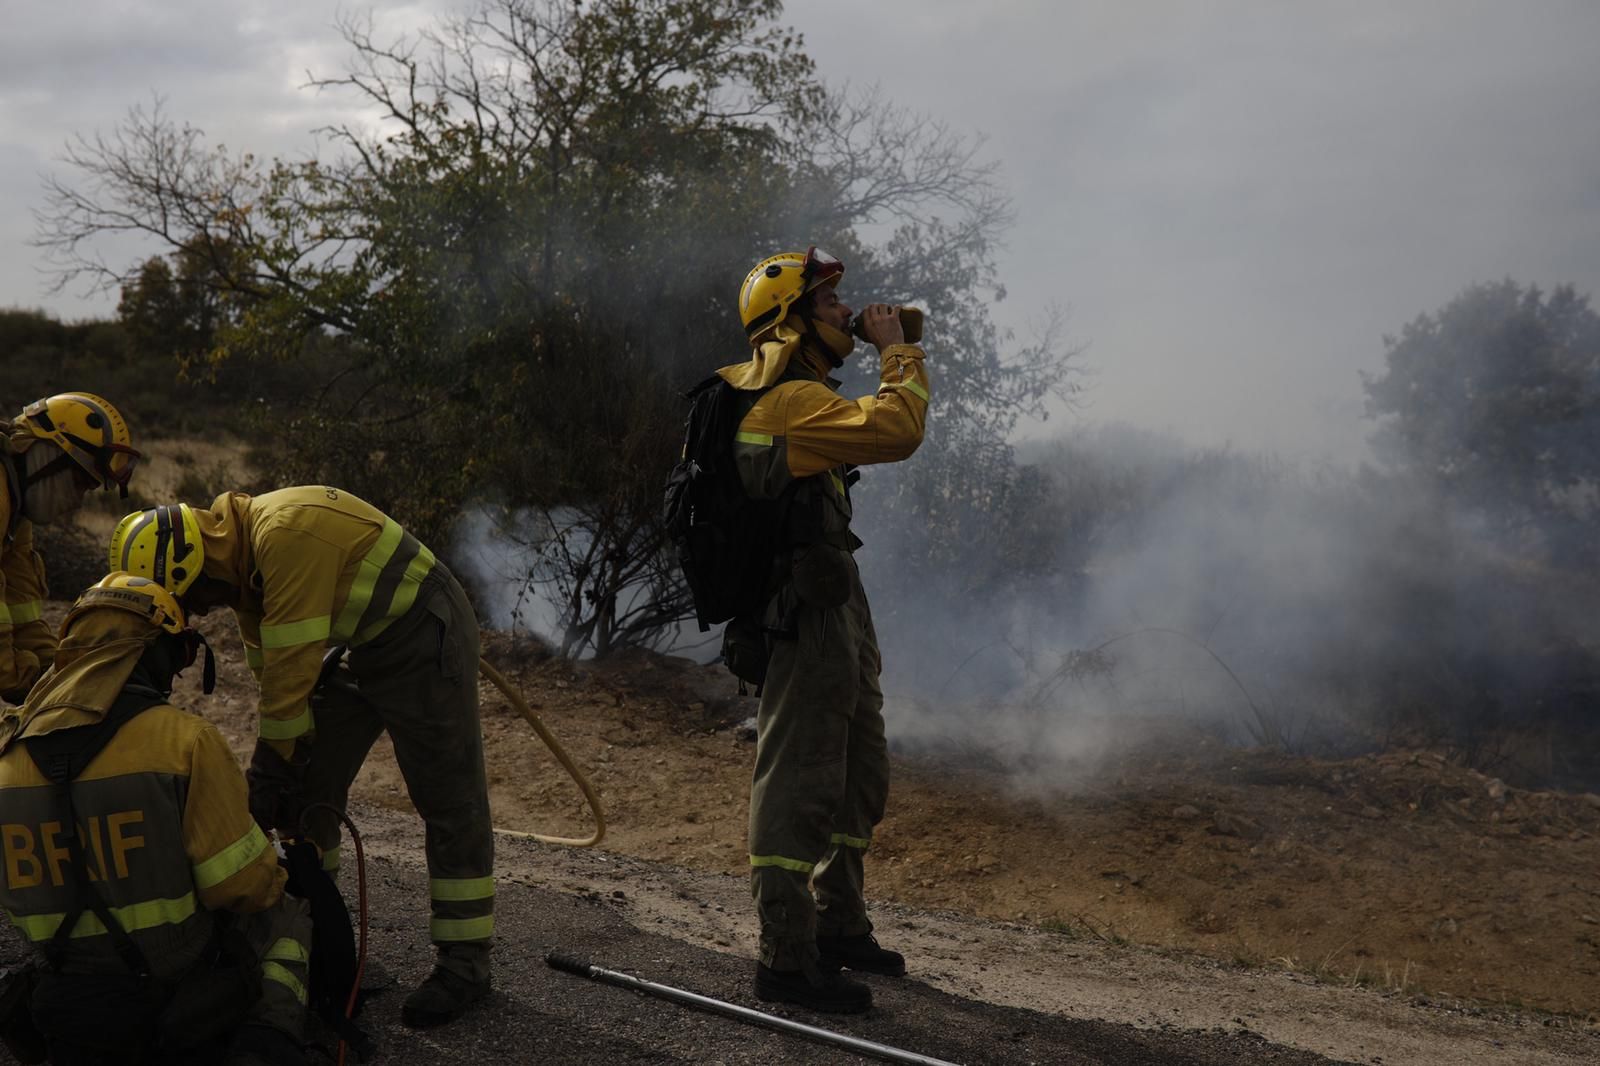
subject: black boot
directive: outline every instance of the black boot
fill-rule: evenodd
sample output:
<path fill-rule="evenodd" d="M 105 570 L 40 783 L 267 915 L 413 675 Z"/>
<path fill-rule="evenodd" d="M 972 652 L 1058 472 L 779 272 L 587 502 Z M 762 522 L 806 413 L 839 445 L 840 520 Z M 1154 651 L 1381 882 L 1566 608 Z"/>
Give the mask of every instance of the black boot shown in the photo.
<path fill-rule="evenodd" d="M 852 936 L 818 936 L 816 942 L 823 968 L 842 968 L 894 977 L 903 977 L 906 971 L 904 956 L 899 953 L 882 948 L 871 933 Z"/>
<path fill-rule="evenodd" d="M 428 978 L 406 998 L 402 1008 L 402 1023 L 411 1028 L 427 1028 L 442 1025 L 454 1020 L 472 1006 L 486 997 L 491 987 L 489 980 L 473 981 L 437 965 Z"/>
<path fill-rule="evenodd" d="M 869 988 L 834 971 L 824 971 L 813 965 L 803 970 L 779 971 L 758 963 L 755 981 L 755 995 L 763 1001 L 790 1003 L 829 1013 L 861 1013 L 871 1008 L 872 996 Z"/>

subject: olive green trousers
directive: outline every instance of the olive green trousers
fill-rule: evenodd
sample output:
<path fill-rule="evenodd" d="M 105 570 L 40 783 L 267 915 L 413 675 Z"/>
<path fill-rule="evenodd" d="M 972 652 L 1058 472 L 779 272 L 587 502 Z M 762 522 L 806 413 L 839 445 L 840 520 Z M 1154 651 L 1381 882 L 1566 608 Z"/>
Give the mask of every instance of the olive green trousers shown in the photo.
<path fill-rule="evenodd" d="M 438 563 L 421 587 L 415 606 L 374 641 L 351 650 L 347 664 L 322 685 L 312 703 L 316 731 L 303 787 L 307 803 L 324 802 L 344 810 L 351 784 L 378 736 L 387 730 L 411 801 L 425 825 L 425 850 L 430 879 L 430 938 L 440 950 L 439 963 L 471 981 L 489 978 L 489 946 L 493 931 L 493 842 L 478 704 L 479 632 L 476 617 L 459 583 Z M 324 865 L 333 869 L 339 862 L 340 824 L 325 808 L 307 815 L 311 839 L 324 851 Z"/>
<path fill-rule="evenodd" d="M 312 948 L 313 930 L 308 903 L 286 893 L 276 905 L 264 911 L 241 916 L 237 926 L 261 959 L 262 993 L 247 1015 L 247 1021 L 277 1028 L 296 1040 L 305 1040 L 306 1031 L 310 952 Z"/>
<path fill-rule="evenodd" d="M 879 680 L 881 662 L 868 604 L 852 559 L 848 600 L 836 607 L 820 607 L 797 600 L 791 590 L 779 596 L 792 620 L 792 637 L 775 640 L 757 719 L 757 750 L 751 795 L 749 846 L 753 893 L 760 921 L 760 959 L 772 969 L 794 970 L 817 958 L 816 936 L 859 935 L 872 930 L 865 908 L 863 859 L 875 826 L 882 820 L 890 783 Z"/>

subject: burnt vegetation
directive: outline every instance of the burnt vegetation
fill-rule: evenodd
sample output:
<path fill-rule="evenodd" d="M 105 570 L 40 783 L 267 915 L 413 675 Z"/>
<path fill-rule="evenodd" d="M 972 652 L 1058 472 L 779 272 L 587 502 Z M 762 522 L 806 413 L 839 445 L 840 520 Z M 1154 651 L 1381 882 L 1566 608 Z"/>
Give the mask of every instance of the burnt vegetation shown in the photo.
<path fill-rule="evenodd" d="M 1039 336 L 1019 340 L 996 324 L 996 248 L 1012 218 L 998 171 L 977 142 L 875 95 L 823 85 L 775 0 L 494 0 L 408 40 L 380 40 L 365 22 L 345 21 L 346 69 L 312 76 L 307 89 L 342 95 L 380 121 L 320 131 L 315 156 L 272 160 L 230 150 L 152 104 L 70 142 L 38 223 L 65 285 L 100 287 L 121 295 L 114 320 L 65 324 L 26 310 L 0 313 L 0 385 L 11 407 L 60 388 L 89 388 L 121 404 L 142 436 L 229 433 L 250 440 L 276 483 L 327 481 L 358 491 L 435 545 L 447 545 L 470 510 L 530 549 L 516 580 L 558 613 L 557 647 L 570 656 L 665 645 L 689 609 L 657 525 L 658 488 L 680 442 L 683 388 L 747 351 L 730 303 L 747 265 L 776 248 L 821 244 L 848 262 L 851 293 L 925 307 L 936 395 L 927 441 L 912 463 L 868 473 L 865 535 L 885 579 L 876 599 L 887 656 L 919 702 L 924 735 L 985 732 L 989 743 L 1044 757 L 1063 723 L 1084 712 L 1202 717 L 1241 741 L 1311 752 L 1425 744 L 1501 774 L 1577 784 L 1600 781 L 1596 510 L 1600 507 L 1600 322 L 1582 294 L 1502 283 L 1473 287 L 1387 341 L 1384 369 L 1365 382 L 1378 460 L 1357 472 L 1310 470 L 1230 451 L 1199 452 L 1126 427 L 1066 433 L 1018 452 L 1013 433 L 1023 421 L 1071 409 L 1083 382 L 1060 317 L 1044 316 Z M 1001 713 L 999 729 L 968 720 L 973 704 Z M 131 236 L 155 254 L 106 259 Z"/>

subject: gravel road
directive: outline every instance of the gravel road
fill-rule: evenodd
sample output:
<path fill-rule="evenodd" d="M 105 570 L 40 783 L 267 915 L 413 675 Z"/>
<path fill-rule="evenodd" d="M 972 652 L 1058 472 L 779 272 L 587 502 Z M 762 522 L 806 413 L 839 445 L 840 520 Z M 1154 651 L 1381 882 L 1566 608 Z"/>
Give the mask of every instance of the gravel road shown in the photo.
<path fill-rule="evenodd" d="M 963 914 L 884 906 L 874 910 L 881 940 L 907 953 L 910 976 L 899 980 L 868 976 L 877 1002 L 869 1014 L 847 1018 L 780 1009 L 796 1020 L 954 1063 L 1204 1066 L 1353 1063 L 1378 1066 L 1566 1066 L 1600 1061 L 1600 1028 L 1591 1020 L 1454 1004 L 1319 983 L 1294 974 L 1232 966 L 1197 956 L 1072 937 L 1025 924 L 986 921 Z M 420 822 L 413 813 L 366 806 L 351 811 L 362 831 L 367 859 L 369 951 L 392 986 L 370 998 L 362 1022 L 377 1040 L 376 1062 L 410 1065 L 507 1063 L 590 1064 L 845 1064 L 872 1060 L 576 977 L 545 965 L 546 953 L 557 950 L 635 976 L 767 1011 L 751 992 L 755 930 L 744 879 L 595 851 L 554 848 L 508 835 L 499 841 L 495 989 L 489 1000 L 450 1027 L 418 1033 L 399 1025 L 400 1000 L 431 966 Z M 23 951 L 13 930 L 0 935 L 0 965 L 14 961 Z M 347 861 L 342 884 L 353 905 L 357 896 L 354 864 Z"/>
<path fill-rule="evenodd" d="M 1029 926 L 983 921 L 952 913 L 884 907 L 875 911 L 881 939 L 907 953 L 911 975 L 902 981 L 869 976 L 877 1005 L 865 1016 L 837 1017 L 784 1008 L 784 1016 L 959 1064 L 1235 1065 L 1361 1062 L 1373 1064 L 1562 1066 L 1600 1061 L 1600 1030 L 1577 1019 L 1491 1011 L 1317 983 L 1289 974 L 1231 967 L 1193 956 L 1068 938 Z M 763 1010 L 751 991 L 754 925 L 743 880 L 595 851 L 575 851 L 502 837 L 498 857 L 496 991 L 485 1005 L 449 1028 L 416 1034 L 397 1022 L 402 993 L 425 975 L 432 954 L 425 938 L 425 878 L 415 815 L 370 808 L 357 811 L 369 854 L 373 954 L 384 962 L 397 987 L 372 999 L 366 1021 L 380 1041 L 382 1063 L 544 1063 L 827 1064 L 871 1061 L 558 972 L 543 962 L 553 949 L 635 976 Z"/>

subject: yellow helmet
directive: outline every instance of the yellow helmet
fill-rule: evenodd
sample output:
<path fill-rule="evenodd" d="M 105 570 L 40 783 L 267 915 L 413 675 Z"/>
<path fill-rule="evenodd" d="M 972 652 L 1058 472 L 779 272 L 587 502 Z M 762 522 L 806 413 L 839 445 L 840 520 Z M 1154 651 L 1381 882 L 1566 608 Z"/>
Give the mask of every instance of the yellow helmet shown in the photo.
<path fill-rule="evenodd" d="M 105 489 L 117 486 L 123 499 L 128 496 L 128 483 L 141 455 L 132 445 L 127 424 L 115 407 L 100 397 L 85 392 L 67 392 L 41 399 L 25 407 L 15 424 L 38 438 L 54 444 Z M 35 476 L 41 476 L 51 469 L 48 465 Z"/>
<path fill-rule="evenodd" d="M 804 295 L 824 285 L 837 285 L 845 270 L 840 260 L 812 246 L 805 252 L 787 252 L 768 257 L 756 265 L 747 276 L 740 290 L 739 305 L 741 320 L 752 345 L 758 345 L 769 339 L 776 326 L 785 319 L 791 306 Z"/>
<path fill-rule="evenodd" d="M 66 632 L 76 618 L 85 611 L 97 607 L 112 607 L 130 611 L 145 618 L 154 626 L 167 633 L 178 634 L 185 630 L 185 615 L 175 597 L 159 584 L 147 578 L 123 571 L 109 574 L 79 596 L 62 623 L 62 633 Z"/>
<path fill-rule="evenodd" d="M 199 575 L 205 558 L 199 524 L 191 505 L 179 503 L 131 513 L 122 519 L 112 534 L 109 546 L 109 569 L 149 578 L 175 596 L 183 596 Z"/>

